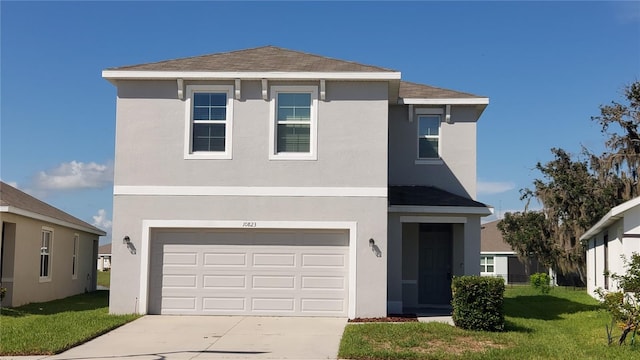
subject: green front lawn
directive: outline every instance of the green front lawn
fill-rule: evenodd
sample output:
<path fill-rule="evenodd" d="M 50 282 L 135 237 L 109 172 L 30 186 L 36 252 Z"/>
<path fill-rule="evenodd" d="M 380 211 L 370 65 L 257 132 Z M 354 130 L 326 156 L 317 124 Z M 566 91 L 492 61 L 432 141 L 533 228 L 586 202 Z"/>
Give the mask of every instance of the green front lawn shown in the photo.
<path fill-rule="evenodd" d="M 110 286 L 110 271 L 98 271 L 97 274 L 97 285 L 102 286 L 109 288 Z"/>
<path fill-rule="evenodd" d="M 139 315 L 108 315 L 108 308 L 109 291 L 98 291 L 84 294 L 44 303 L 35 303 L 15 308 L 2 308 L 0 314 L 0 355 L 21 355 L 56 354 L 96 337 L 139 317 Z"/>
<path fill-rule="evenodd" d="M 382 323 L 360 324 L 350 324 L 346 327 L 340 347 L 339 357 L 347 359 L 557 359 L 622 359 L 640 358 L 640 337 L 635 346 L 607 346 L 605 326 L 611 323 L 610 315 L 599 308 L 598 302 L 590 297 L 585 291 L 560 288 L 554 288 L 549 295 L 543 295 L 527 286 L 507 288 L 505 295 L 505 307 L 506 331 L 499 333 L 479 332 L 462 330 L 445 324 L 433 323 L 414 323 L 388 324 Z M 616 329 L 612 336 L 617 340 L 621 330 Z"/>

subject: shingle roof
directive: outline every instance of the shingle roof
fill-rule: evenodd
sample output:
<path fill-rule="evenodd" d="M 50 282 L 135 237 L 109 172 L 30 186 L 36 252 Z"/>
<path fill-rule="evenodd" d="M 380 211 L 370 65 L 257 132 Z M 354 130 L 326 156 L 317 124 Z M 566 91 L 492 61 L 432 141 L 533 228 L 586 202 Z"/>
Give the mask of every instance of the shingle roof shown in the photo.
<path fill-rule="evenodd" d="M 75 225 L 93 233 L 100 235 L 105 235 L 105 232 L 75 217 L 13 187 L 5 183 L 0 181 L 0 206 L 12 207 L 58 220 Z"/>
<path fill-rule="evenodd" d="M 386 68 L 361 64 L 354 62 L 335 59 L 317 55 L 271 46 L 265 46 L 256 48 L 176 59 L 150 63 L 110 68 L 109 70 L 160 71 L 200 71 L 223 72 L 245 71 L 258 72 L 396 72 Z"/>
<path fill-rule="evenodd" d="M 389 186 L 389 199 L 390 205 L 411 206 L 449 206 L 486 208 L 487 205 L 465 197 L 460 196 L 432 186 Z"/>
<path fill-rule="evenodd" d="M 492 222 L 486 223 L 481 226 L 481 252 L 508 252 L 513 250 L 509 244 L 504 241 L 501 231 L 497 227 L 497 225 L 500 220 L 497 220 Z"/>
<path fill-rule="evenodd" d="M 112 244 L 110 243 L 102 245 L 98 248 L 98 254 L 111 254 L 112 248 Z"/>
<path fill-rule="evenodd" d="M 484 97 L 468 93 L 445 89 L 432 86 L 414 83 L 405 81 L 400 81 L 399 96 L 401 98 L 439 99 L 450 99 L 452 98 L 457 99 L 482 98 Z"/>

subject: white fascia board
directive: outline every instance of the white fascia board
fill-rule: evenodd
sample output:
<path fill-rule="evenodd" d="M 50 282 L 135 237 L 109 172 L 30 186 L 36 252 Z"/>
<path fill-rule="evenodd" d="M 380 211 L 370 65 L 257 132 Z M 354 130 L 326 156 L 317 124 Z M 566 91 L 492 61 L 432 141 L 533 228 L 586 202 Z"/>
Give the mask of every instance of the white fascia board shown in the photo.
<path fill-rule="evenodd" d="M 506 256 L 513 255 L 518 255 L 513 251 L 481 251 L 481 255 L 486 255 L 484 256 L 491 255 L 508 255 Z"/>
<path fill-rule="evenodd" d="M 583 234 L 580 238 L 581 241 L 589 239 L 611 225 L 618 220 L 624 217 L 624 213 L 630 209 L 636 206 L 640 206 L 640 197 L 635 197 L 637 198 L 632 199 L 613 208 L 606 214 L 593 226 Z"/>
<path fill-rule="evenodd" d="M 489 98 L 442 98 L 437 99 L 415 98 L 400 98 L 400 104 L 423 105 L 489 105 Z"/>
<path fill-rule="evenodd" d="M 101 230 L 97 231 L 93 229 L 79 225 L 55 218 L 43 215 L 33 212 L 15 207 L 11 206 L 4 206 L 0 208 L 0 212 L 10 213 L 30 218 L 47 222 L 66 227 L 90 233 L 101 236 L 106 236 L 106 232 Z"/>
<path fill-rule="evenodd" d="M 319 79 L 332 80 L 398 80 L 402 77 L 400 72 L 222 72 L 200 71 L 138 71 L 116 70 L 102 70 L 102 77 L 108 80 L 132 80 L 136 79 L 141 80 L 151 80 L 174 79 L 180 78 L 186 80 L 223 79 L 258 79 L 281 80 L 315 80 Z"/>
<path fill-rule="evenodd" d="M 493 214 L 488 207 L 474 207 L 452 206 L 418 206 L 396 205 L 391 205 L 388 209 L 388 213 L 425 213 L 450 214 L 473 215 L 478 215 L 487 216 Z"/>

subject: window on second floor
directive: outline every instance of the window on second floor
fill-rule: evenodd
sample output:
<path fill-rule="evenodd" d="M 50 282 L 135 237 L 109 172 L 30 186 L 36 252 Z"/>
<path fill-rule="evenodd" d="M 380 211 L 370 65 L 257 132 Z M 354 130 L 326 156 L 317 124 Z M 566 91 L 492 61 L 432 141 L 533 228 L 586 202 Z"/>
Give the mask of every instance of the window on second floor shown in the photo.
<path fill-rule="evenodd" d="M 494 257 L 492 256 L 481 256 L 481 273 L 493 273 L 495 272 L 494 265 Z"/>
<path fill-rule="evenodd" d="M 51 248 L 53 240 L 53 230 L 48 228 L 43 228 L 41 234 L 40 261 L 40 271 L 39 273 L 40 281 L 51 281 Z"/>
<path fill-rule="evenodd" d="M 317 132 L 317 88 L 312 86 L 273 86 L 271 90 L 270 141 L 270 159 L 290 159 L 313 160 L 317 159 Z"/>
<path fill-rule="evenodd" d="M 442 156 L 442 121 L 444 113 L 443 108 L 417 108 L 415 111 L 416 135 L 416 155 L 415 164 L 437 165 L 443 163 Z"/>
<path fill-rule="evenodd" d="M 233 119 L 233 107 L 232 86 L 220 85 L 194 85 L 187 86 L 186 113 L 185 159 L 231 159 Z"/>

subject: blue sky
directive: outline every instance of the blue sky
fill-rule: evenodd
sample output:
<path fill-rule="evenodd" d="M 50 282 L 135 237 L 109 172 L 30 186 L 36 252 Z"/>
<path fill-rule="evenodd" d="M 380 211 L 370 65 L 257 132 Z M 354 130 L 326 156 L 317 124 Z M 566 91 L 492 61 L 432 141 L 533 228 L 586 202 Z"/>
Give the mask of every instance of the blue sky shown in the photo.
<path fill-rule="evenodd" d="M 518 190 L 532 185 L 533 179 L 541 176 L 533 169 L 536 163 L 551 160 L 550 147 L 560 147 L 577 154 L 583 145 L 599 153 L 605 140 L 590 117 L 599 114 L 599 105 L 621 99 L 623 86 L 640 79 L 640 2 L 242 2 L 1 2 L 1 75 L 0 178 L 81 219 L 110 231 L 115 119 L 115 87 L 100 77 L 104 68 L 271 45 L 402 71 L 402 79 L 490 97 L 490 104 L 478 124 L 478 200 L 494 206 L 499 214 L 523 209 Z"/>

